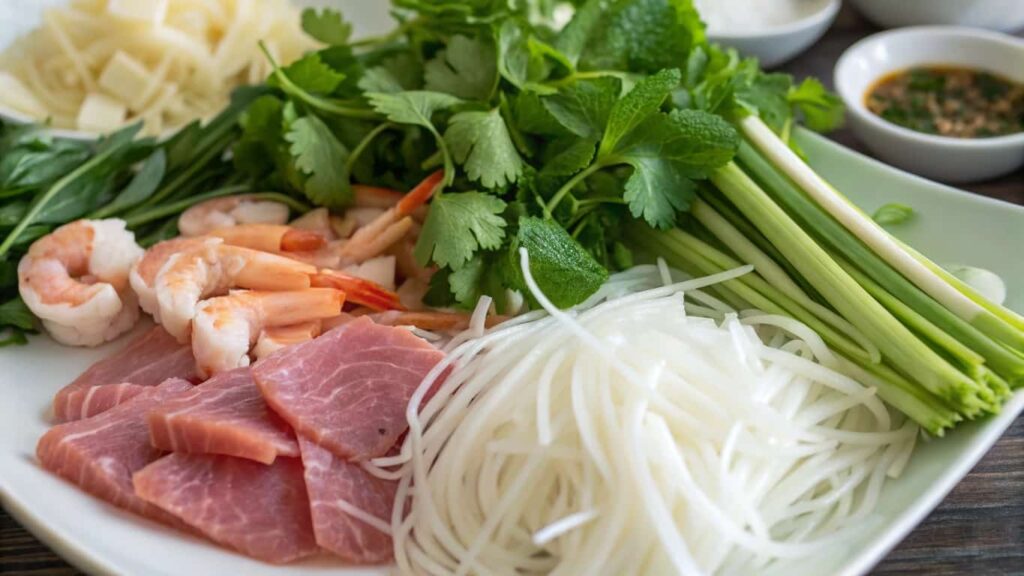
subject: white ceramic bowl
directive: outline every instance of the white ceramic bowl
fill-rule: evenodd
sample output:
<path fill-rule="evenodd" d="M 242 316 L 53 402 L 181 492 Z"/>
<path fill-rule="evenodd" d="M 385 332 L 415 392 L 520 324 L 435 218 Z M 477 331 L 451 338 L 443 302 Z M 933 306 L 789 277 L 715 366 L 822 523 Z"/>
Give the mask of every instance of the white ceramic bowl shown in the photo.
<path fill-rule="evenodd" d="M 734 47 L 743 55 L 757 57 L 763 67 L 774 67 L 790 60 L 803 52 L 821 38 L 833 23 L 842 4 L 841 0 L 830 0 L 817 12 L 800 20 L 762 32 L 727 33 L 715 31 L 708 31 L 709 39 L 724 45 Z"/>
<path fill-rule="evenodd" d="M 880 26 L 887 28 L 922 25 L 956 25 L 985 28 L 1002 31 L 1011 31 L 1024 28 L 1024 1 L 1020 0 L 851 0 L 866 17 Z"/>
<path fill-rule="evenodd" d="M 865 93 L 881 77 L 891 72 L 928 64 L 955 65 L 990 71 L 1017 82 L 1024 82 L 1024 41 L 1004 34 L 960 27 L 915 27 L 882 32 L 861 40 L 842 55 L 835 68 L 835 87 L 847 106 L 849 125 L 865 144 L 879 156 L 896 166 L 929 178 L 950 182 L 968 182 L 989 179 L 1012 172 L 1024 164 L 1024 133 L 989 138 L 965 139 L 924 134 L 891 123 L 870 112 L 865 105 Z"/>

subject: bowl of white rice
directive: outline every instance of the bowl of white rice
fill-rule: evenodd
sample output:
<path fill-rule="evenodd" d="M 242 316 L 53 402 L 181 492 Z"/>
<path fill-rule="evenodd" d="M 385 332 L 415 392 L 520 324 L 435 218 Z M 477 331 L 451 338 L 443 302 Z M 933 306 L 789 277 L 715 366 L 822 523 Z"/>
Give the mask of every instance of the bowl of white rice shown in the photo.
<path fill-rule="evenodd" d="M 777 66 L 792 59 L 813 45 L 832 25 L 841 6 L 841 0 L 695 0 L 696 5 L 707 26 L 709 39 L 718 43 L 736 48 L 742 55 L 757 57 L 765 68 Z"/>

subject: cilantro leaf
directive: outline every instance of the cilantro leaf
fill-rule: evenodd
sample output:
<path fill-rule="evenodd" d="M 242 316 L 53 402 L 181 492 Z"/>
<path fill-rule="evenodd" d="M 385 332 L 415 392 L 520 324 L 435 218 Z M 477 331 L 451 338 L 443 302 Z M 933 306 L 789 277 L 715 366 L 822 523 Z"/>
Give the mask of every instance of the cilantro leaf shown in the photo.
<path fill-rule="evenodd" d="M 792 86 L 792 77 L 782 73 L 766 74 L 760 73 L 749 83 L 737 90 L 736 96 L 740 103 L 760 116 L 765 123 L 777 132 L 781 131 L 792 116 L 792 110 L 789 101 L 789 93 Z"/>
<path fill-rule="evenodd" d="M 508 252 L 508 281 L 511 287 L 524 293 L 530 294 L 521 270 L 519 248 L 525 248 L 528 254 L 531 274 L 546 297 L 559 308 L 567 308 L 582 302 L 599 289 L 608 277 L 608 271 L 602 266 L 557 222 L 534 217 L 522 217 L 519 221 L 518 230 Z"/>
<path fill-rule="evenodd" d="M 701 44 L 706 41 L 703 26 L 691 0 L 615 0 L 604 10 L 600 21 L 591 26 L 580 60 L 580 67 L 593 70 L 627 70 L 631 72 L 653 73 L 661 69 L 677 66 L 684 62 L 693 46 Z"/>
<path fill-rule="evenodd" d="M 449 266 L 454 270 L 460 270 L 478 249 L 493 250 L 502 244 L 506 222 L 501 215 L 506 206 L 505 202 L 491 195 L 475 192 L 443 194 L 434 198 L 415 250 L 416 259 L 424 266 L 432 260 L 441 267 Z"/>
<path fill-rule="evenodd" d="M 591 80 L 579 81 L 553 95 L 542 98 L 542 103 L 546 110 L 563 126 L 569 131 L 578 136 L 597 139 L 601 136 L 608 122 L 609 116 L 621 93 L 621 81 L 617 78 L 609 76 Z"/>
<path fill-rule="evenodd" d="M 419 88 L 423 74 L 422 67 L 418 61 L 410 54 L 403 53 L 382 60 L 379 64 L 365 70 L 358 82 L 358 87 L 365 92 L 376 92 L 393 93 Z"/>
<path fill-rule="evenodd" d="M 634 217 L 643 217 L 652 227 L 668 228 L 675 224 L 676 212 L 687 209 L 695 194 L 695 186 L 692 180 L 706 177 L 711 171 L 729 162 L 735 154 L 739 143 L 739 136 L 729 123 L 720 117 L 704 112 L 688 110 L 676 110 L 668 114 L 656 113 L 620 142 L 613 156 L 606 158 L 605 162 L 629 164 L 635 170 L 626 183 L 624 196 Z"/>
<path fill-rule="evenodd" d="M 344 45 L 348 43 L 352 30 L 352 25 L 345 21 L 341 13 L 331 9 L 325 8 L 319 11 L 313 8 L 307 8 L 302 13 L 301 17 L 302 29 L 311 37 L 325 44 L 332 45 Z"/>
<path fill-rule="evenodd" d="M 304 91 L 315 94 L 329 94 L 335 91 L 346 78 L 344 74 L 336 71 L 324 62 L 319 53 L 310 53 L 280 70 L 295 86 Z M 280 87 L 280 83 L 277 78 L 271 77 L 267 82 L 271 85 Z"/>
<path fill-rule="evenodd" d="M 299 171 L 307 175 L 303 190 L 307 198 L 315 204 L 333 209 L 343 208 L 351 202 L 353 195 L 348 174 L 345 168 L 349 152 L 324 122 L 317 117 L 310 115 L 299 119 L 292 123 L 284 138 L 291 144 L 290 152 Z"/>
<path fill-rule="evenodd" d="M 545 107 L 539 94 L 530 90 L 521 91 L 514 99 L 512 107 L 514 120 L 517 128 L 522 132 L 539 135 L 552 136 L 572 135 Z"/>
<path fill-rule="evenodd" d="M 801 112 L 808 127 L 814 131 L 825 132 L 839 128 L 843 123 L 845 109 L 840 98 L 826 89 L 819 80 L 812 78 L 807 78 L 798 86 L 791 89 L 788 96 L 789 103 Z"/>
<path fill-rule="evenodd" d="M 425 64 L 425 84 L 427 90 L 450 94 L 461 98 L 475 100 L 489 100 L 497 84 L 497 67 L 495 47 L 489 42 L 456 34 L 448 43 L 446 48 L 438 52 L 437 56 Z"/>
<path fill-rule="evenodd" d="M 661 105 L 681 80 L 681 74 L 678 69 L 667 69 L 659 72 L 638 82 L 635 87 L 615 104 L 610 111 L 607 127 L 600 148 L 600 154 L 606 154 L 615 148 L 619 141 L 653 114 L 657 112 Z"/>
<path fill-rule="evenodd" d="M 501 269 L 500 254 L 491 252 L 487 253 L 479 252 L 460 269 L 451 273 L 447 278 L 450 290 L 456 301 L 464 308 L 473 308 L 482 296 L 487 295 L 492 298 L 496 309 L 500 311 L 506 308 L 507 300 L 503 283 L 504 277 Z"/>
<path fill-rule="evenodd" d="M 488 112 L 474 111 L 460 112 L 451 117 L 444 138 L 451 150 L 455 160 L 464 166 L 470 181 L 479 181 L 484 187 L 492 189 L 516 182 L 523 171 L 523 162 L 512 140 L 500 110 L 496 108 Z"/>
<path fill-rule="evenodd" d="M 462 103 L 460 99 L 445 93 L 425 91 L 407 91 L 394 94 L 380 93 L 366 93 L 372 107 L 379 113 L 384 115 L 392 122 L 419 126 L 427 129 L 433 136 L 443 156 L 446 182 L 450 184 L 454 176 L 454 164 L 446 142 L 432 122 L 432 118 L 435 113 Z"/>

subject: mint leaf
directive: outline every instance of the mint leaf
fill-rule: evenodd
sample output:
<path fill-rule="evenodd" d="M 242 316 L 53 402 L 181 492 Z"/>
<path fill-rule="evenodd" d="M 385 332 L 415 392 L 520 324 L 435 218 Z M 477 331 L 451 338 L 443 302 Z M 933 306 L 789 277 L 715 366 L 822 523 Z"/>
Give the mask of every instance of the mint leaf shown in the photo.
<path fill-rule="evenodd" d="M 336 71 L 325 63 L 319 53 L 310 53 L 282 69 L 281 72 L 294 84 L 300 89 L 310 93 L 326 95 L 335 91 L 347 77 L 343 74 Z M 280 87 L 277 79 L 272 77 L 267 81 L 270 85 Z"/>
<path fill-rule="evenodd" d="M 307 198 L 316 205 L 338 210 L 348 205 L 353 197 L 348 174 L 345 168 L 349 152 L 324 122 L 315 116 L 310 115 L 294 121 L 285 135 L 285 140 L 291 144 L 290 151 L 298 170 L 307 176 L 303 190 Z"/>
<path fill-rule="evenodd" d="M 669 114 L 657 113 L 642 124 L 620 143 L 614 155 L 604 160 L 609 163 L 626 163 L 635 169 L 626 183 L 624 196 L 634 217 L 642 217 L 653 227 L 665 229 L 674 225 L 677 212 L 687 209 L 695 194 L 695 186 L 692 180 L 706 177 L 711 171 L 729 162 L 734 157 L 740 139 L 730 124 L 720 117 L 704 112 L 688 110 L 676 110 Z"/>
<path fill-rule="evenodd" d="M 324 44 L 333 45 L 344 45 L 348 43 L 353 27 L 345 20 L 340 12 L 326 8 L 318 11 L 313 8 L 307 8 L 302 12 L 301 21 L 303 30 L 310 36 Z"/>
<path fill-rule="evenodd" d="M 703 26 L 691 0 L 615 0 L 604 10 L 600 21 L 592 25 L 579 64 L 581 68 L 595 70 L 609 69 L 645 73 L 653 73 L 660 69 L 676 66 L 684 63 L 693 46 L 702 44 L 705 39 Z"/>
<path fill-rule="evenodd" d="M 492 189 L 514 183 L 519 179 L 523 169 L 523 163 L 498 108 L 488 112 L 472 111 L 456 113 L 450 120 L 444 138 L 451 150 L 456 162 L 463 164 L 470 181 L 479 181 L 484 187 Z"/>
<path fill-rule="evenodd" d="M 599 289 L 608 277 L 608 271 L 602 266 L 556 222 L 533 217 L 522 217 L 519 221 L 518 231 L 510 246 L 508 268 L 510 286 L 527 295 L 531 294 L 522 275 L 519 248 L 525 248 L 529 256 L 530 272 L 542 292 L 557 307 L 566 308 L 579 304 Z"/>
<path fill-rule="evenodd" d="M 568 143 L 561 139 L 553 142 L 552 146 L 557 152 L 552 158 L 545 163 L 540 173 L 543 176 L 560 176 L 564 177 L 571 176 L 588 167 L 594 159 L 597 141 L 589 138 L 575 138 Z"/>
<path fill-rule="evenodd" d="M 607 127 L 600 148 L 600 155 L 606 154 L 613 150 L 621 139 L 659 110 L 661 105 L 681 80 L 681 74 L 678 69 L 668 69 L 646 78 L 637 83 L 634 88 L 615 104 L 610 111 Z"/>
<path fill-rule="evenodd" d="M 913 208 L 907 205 L 898 203 L 890 203 L 880 207 L 871 217 L 880 225 L 885 226 L 893 226 L 901 224 L 913 218 L 915 214 Z"/>
<path fill-rule="evenodd" d="M 788 97 L 789 103 L 802 113 L 804 121 L 810 129 L 820 132 L 827 132 L 838 128 L 843 124 L 845 111 L 842 101 L 837 95 L 830 92 L 816 78 L 807 78 L 798 86 L 790 90 Z"/>
<path fill-rule="evenodd" d="M 455 35 L 448 43 L 446 48 L 438 52 L 437 56 L 425 64 L 425 78 L 427 90 L 451 94 L 460 98 L 475 100 L 489 100 L 497 83 L 496 48 L 488 42 L 459 35 Z"/>
<path fill-rule="evenodd" d="M 601 136 L 608 122 L 610 113 L 618 100 L 621 92 L 621 81 L 614 77 L 604 77 L 591 80 L 579 81 L 553 95 L 540 99 L 547 112 L 569 131 L 578 136 L 597 139 Z"/>
<path fill-rule="evenodd" d="M 431 261 L 442 267 L 449 266 L 454 270 L 459 270 L 480 249 L 490 250 L 498 248 L 504 239 L 505 220 L 501 216 L 506 206 L 505 202 L 493 196 L 478 192 L 445 193 L 434 198 L 415 250 L 416 259 L 424 266 Z"/>

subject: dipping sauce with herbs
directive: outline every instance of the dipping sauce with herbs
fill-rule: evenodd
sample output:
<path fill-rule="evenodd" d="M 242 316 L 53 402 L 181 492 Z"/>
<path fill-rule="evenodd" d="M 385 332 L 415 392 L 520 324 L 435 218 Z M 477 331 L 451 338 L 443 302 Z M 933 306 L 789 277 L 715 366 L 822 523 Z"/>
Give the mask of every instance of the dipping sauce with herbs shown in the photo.
<path fill-rule="evenodd" d="M 985 71 L 949 66 L 927 66 L 896 72 L 885 76 L 870 88 L 866 96 L 866 106 L 871 112 L 895 124 L 923 133 L 959 138 L 982 138 L 1008 135 L 1024 131 L 1024 85 Z"/>

